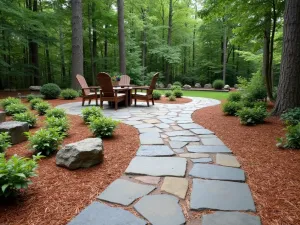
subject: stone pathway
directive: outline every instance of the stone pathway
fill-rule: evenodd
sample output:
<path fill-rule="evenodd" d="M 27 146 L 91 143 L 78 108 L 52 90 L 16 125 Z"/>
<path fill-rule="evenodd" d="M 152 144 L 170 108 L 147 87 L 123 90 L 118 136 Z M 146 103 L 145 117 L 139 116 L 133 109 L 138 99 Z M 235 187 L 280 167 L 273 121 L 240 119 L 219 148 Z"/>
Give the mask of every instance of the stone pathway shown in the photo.
<path fill-rule="evenodd" d="M 137 107 L 122 108 L 117 111 L 106 107 L 103 111 L 105 115 L 121 121 L 138 129 L 140 134 L 140 147 L 124 173 L 124 175 L 109 185 L 106 190 L 99 194 L 98 198 L 71 221 L 70 225 L 84 224 L 91 225 L 136 225 L 144 224 L 165 225 L 197 224 L 208 225 L 261 225 L 260 218 L 247 213 L 256 211 L 254 202 L 249 188 L 245 181 L 245 174 L 236 158 L 231 151 L 213 132 L 193 122 L 191 116 L 195 110 L 219 104 L 217 100 L 202 98 L 192 98 L 192 102 L 185 104 L 157 104 L 147 108 L 145 103 L 139 103 Z M 58 108 L 66 109 L 67 113 L 80 116 L 82 107 L 80 102 L 59 105 Z M 189 219 L 194 211 L 201 211 L 209 209 L 218 211 L 193 220 Z M 120 207 L 125 206 L 130 212 Z M 136 215 L 132 214 L 134 210 Z"/>

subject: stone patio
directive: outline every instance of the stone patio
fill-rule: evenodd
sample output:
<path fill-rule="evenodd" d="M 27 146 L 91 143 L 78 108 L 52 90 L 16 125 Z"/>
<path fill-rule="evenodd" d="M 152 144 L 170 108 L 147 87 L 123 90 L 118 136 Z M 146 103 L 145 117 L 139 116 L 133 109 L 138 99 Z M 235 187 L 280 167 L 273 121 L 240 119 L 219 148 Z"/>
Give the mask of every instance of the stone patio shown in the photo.
<path fill-rule="evenodd" d="M 247 214 L 248 211 L 255 212 L 255 207 L 249 187 L 245 182 L 246 177 L 237 160 L 228 147 L 211 131 L 193 122 L 191 116 L 195 110 L 221 103 L 217 100 L 202 98 L 193 98 L 191 103 L 174 105 L 170 104 L 159 104 L 149 107 L 144 103 L 138 103 L 137 107 L 120 108 L 117 112 L 106 105 L 103 111 L 104 115 L 119 120 L 139 130 L 141 146 L 121 177 L 108 186 L 93 203 L 76 216 L 69 224 L 73 225 L 82 224 L 100 224 L 95 221 L 101 221 L 101 225 L 142 224 L 173 225 L 182 224 L 193 225 L 192 221 L 187 223 L 193 215 L 192 211 L 217 210 L 217 212 L 203 216 L 197 219 L 195 224 L 210 225 L 241 225 L 261 225 L 259 217 Z M 79 101 L 58 106 L 58 108 L 65 108 L 68 114 L 80 115 L 82 107 Z M 125 205 L 127 209 L 123 209 L 121 205 Z"/>

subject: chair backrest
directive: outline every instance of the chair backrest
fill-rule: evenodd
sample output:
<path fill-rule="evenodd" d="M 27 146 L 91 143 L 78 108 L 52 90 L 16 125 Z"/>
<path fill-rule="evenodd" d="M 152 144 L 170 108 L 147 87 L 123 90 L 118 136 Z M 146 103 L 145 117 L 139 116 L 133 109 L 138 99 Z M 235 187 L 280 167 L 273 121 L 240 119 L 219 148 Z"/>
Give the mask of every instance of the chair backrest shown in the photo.
<path fill-rule="evenodd" d="M 147 94 L 150 95 L 151 95 L 156 86 L 156 83 L 158 79 L 159 75 L 159 73 L 156 73 L 152 78 L 152 79 L 149 89 L 147 90 Z"/>
<path fill-rule="evenodd" d="M 85 79 L 82 75 L 77 74 L 76 77 L 79 84 L 81 88 L 88 88 L 88 85 Z M 83 93 L 84 95 L 88 95 L 90 94 L 90 90 L 88 89 L 83 89 Z"/>
<path fill-rule="evenodd" d="M 130 80 L 131 78 L 127 75 L 122 75 L 120 78 L 119 86 L 120 84 L 120 86 L 125 85 L 130 85 Z"/>
<path fill-rule="evenodd" d="M 113 87 L 111 78 L 108 74 L 104 72 L 100 72 L 97 76 L 97 80 L 99 85 L 100 86 L 104 97 L 113 97 L 114 95 Z"/>

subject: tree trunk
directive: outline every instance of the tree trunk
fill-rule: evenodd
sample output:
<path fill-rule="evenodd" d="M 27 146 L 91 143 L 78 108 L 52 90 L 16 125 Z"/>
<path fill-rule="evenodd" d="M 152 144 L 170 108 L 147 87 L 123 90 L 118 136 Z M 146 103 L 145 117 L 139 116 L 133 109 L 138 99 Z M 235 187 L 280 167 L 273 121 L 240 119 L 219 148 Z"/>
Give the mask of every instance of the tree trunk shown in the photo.
<path fill-rule="evenodd" d="M 172 36 L 172 31 L 173 15 L 173 0 L 170 0 L 169 3 L 169 11 L 168 28 L 168 37 L 167 42 L 168 46 L 171 46 Z M 166 62 L 166 84 L 169 84 L 170 80 L 170 75 L 171 67 L 170 69 L 171 65 L 170 66 L 169 62 Z"/>
<path fill-rule="evenodd" d="M 143 25 L 142 38 L 142 76 L 143 84 L 145 84 L 146 70 L 146 56 L 147 52 L 146 35 L 146 10 L 142 8 L 141 10 L 142 14 Z"/>
<path fill-rule="evenodd" d="M 107 33 L 108 25 L 105 25 L 105 35 L 104 40 L 105 38 L 104 43 L 104 69 L 107 70 L 108 68 L 108 38 Z"/>
<path fill-rule="evenodd" d="M 92 84 L 95 85 L 95 75 L 93 63 L 94 63 L 93 46 L 92 28 L 92 19 L 93 16 L 92 11 L 92 4 L 94 3 L 89 3 L 88 6 L 88 23 L 89 27 L 88 29 L 89 33 L 88 35 L 89 39 L 90 55 L 90 63 L 92 79 Z"/>
<path fill-rule="evenodd" d="M 72 79 L 71 77 L 72 84 L 72 88 L 77 89 L 79 88 L 79 85 L 76 79 L 76 75 L 79 74 L 83 75 L 83 38 L 82 17 L 82 5 L 81 0 L 71 0 L 72 8 Z"/>
<path fill-rule="evenodd" d="M 224 24 L 224 28 L 223 43 L 223 81 L 225 85 L 226 83 L 226 73 L 227 57 L 227 29 L 226 24 Z"/>
<path fill-rule="evenodd" d="M 48 83 L 52 83 L 53 81 L 53 79 L 51 71 L 51 65 L 50 58 L 49 45 L 47 40 L 46 45 L 45 53 L 46 55 L 46 67 L 47 75 Z"/>
<path fill-rule="evenodd" d="M 125 39 L 124 20 L 124 0 L 117 0 L 118 10 L 118 27 L 119 45 L 119 54 L 120 72 L 122 74 L 126 74 L 126 54 L 125 43 Z"/>
<path fill-rule="evenodd" d="M 281 74 L 279 82 L 277 98 L 275 108 L 273 114 L 278 116 L 288 109 L 300 106 L 300 66 L 300 4 L 300 0 L 286 0 L 286 6 L 284 16 L 284 29 L 283 52 L 281 64 Z"/>
<path fill-rule="evenodd" d="M 65 64 L 64 47 L 64 36 L 62 30 L 62 25 L 59 26 L 60 43 L 60 52 L 61 74 L 61 83 L 64 85 L 66 85 L 66 68 Z"/>
<path fill-rule="evenodd" d="M 93 37 L 93 81 L 95 84 L 95 79 L 97 71 L 97 64 L 95 59 L 97 58 L 97 37 L 96 24 L 95 13 L 96 5 L 94 1 L 92 4 L 92 21 Z"/>

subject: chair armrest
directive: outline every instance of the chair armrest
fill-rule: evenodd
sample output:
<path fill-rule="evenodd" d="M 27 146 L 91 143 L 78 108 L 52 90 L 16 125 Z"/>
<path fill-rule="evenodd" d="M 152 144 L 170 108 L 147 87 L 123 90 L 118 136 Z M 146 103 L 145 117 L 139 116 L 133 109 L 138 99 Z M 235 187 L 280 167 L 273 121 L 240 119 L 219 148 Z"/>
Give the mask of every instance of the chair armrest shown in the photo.
<path fill-rule="evenodd" d="M 98 86 L 89 86 L 91 87 L 82 88 L 82 90 L 89 89 L 100 89 L 102 87 Z"/>

